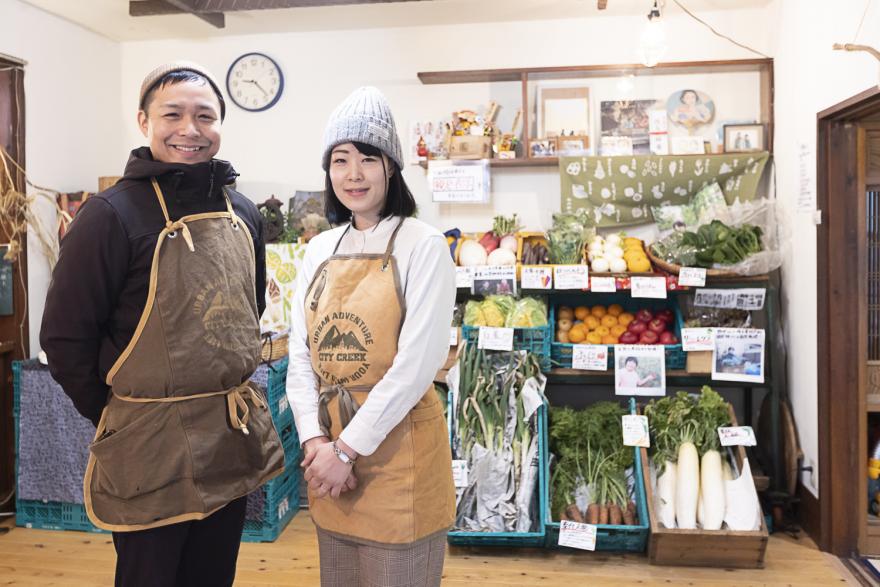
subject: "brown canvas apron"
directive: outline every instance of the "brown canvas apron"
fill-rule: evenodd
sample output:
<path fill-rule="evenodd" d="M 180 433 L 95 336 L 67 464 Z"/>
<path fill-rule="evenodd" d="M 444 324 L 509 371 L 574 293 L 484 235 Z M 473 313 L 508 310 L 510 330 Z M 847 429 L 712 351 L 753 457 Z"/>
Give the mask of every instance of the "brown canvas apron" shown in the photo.
<path fill-rule="evenodd" d="M 405 309 L 396 263 L 391 254 L 402 220 L 390 238 L 385 254 L 336 254 L 343 235 L 330 258 L 319 266 L 306 294 L 305 309 L 312 365 L 321 383 L 319 413 L 322 429 L 331 439 L 336 439 L 366 399 L 371 388 L 382 379 L 394 360 Z M 389 434 L 373 454 L 359 457 L 353 467 L 359 486 L 335 499 L 329 497 L 317 498 L 309 491 L 311 515 L 317 526 L 328 532 L 367 543 L 406 545 L 449 528 L 455 517 L 455 495 L 451 472 L 451 456 L 446 425 L 441 405 L 432 385 L 417 404 Z"/>
<path fill-rule="evenodd" d="M 147 302 L 133 338 L 108 373 L 107 382 L 113 389 L 92 443 L 84 483 L 85 506 L 90 520 L 98 527 L 114 531 L 140 530 L 191 520 L 202 519 L 237 498 L 247 494 L 284 470 L 284 453 L 262 393 L 247 381 L 259 363 L 260 341 L 254 286 L 254 250 L 249 231 L 234 213 L 226 194 L 227 211 L 198 214 L 171 221 L 156 179 L 151 180 L 167 223 L 159 235 L 152 262 Z"/>

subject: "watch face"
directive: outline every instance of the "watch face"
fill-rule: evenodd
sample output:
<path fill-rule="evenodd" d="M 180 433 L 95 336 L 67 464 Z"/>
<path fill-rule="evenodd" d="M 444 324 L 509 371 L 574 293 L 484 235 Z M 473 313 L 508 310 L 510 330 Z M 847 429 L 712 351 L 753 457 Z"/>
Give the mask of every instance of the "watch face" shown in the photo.
<path fill-rule="evenodd" d="M 261 111 L 272 107 L 279 99 L 282 93 L 284 84 L 283 75 L 276 62 L 266 55 L 258 53 L 248 53 L 240 57 L 230 66 L 226 80 L 227 92 L 231 100 L 240 107 L 249 111 Z"/>

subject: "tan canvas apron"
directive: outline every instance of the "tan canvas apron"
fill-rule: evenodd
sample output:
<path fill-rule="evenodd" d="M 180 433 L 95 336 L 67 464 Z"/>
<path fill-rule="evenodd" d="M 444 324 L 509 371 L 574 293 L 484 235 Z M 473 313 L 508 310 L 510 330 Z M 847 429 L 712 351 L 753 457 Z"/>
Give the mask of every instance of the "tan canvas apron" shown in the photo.
<path fill-rule="evenodd" d="M 321 382 L 320 415 L 322 430 L 335 440 L 366 399 L 371 388 L 382 379 L 394 360 L 405 309 L 397 268 L 391 253 L 402 220 L 391 235 L 385 254 L 337 254 L 338 242 L 333 255 L 318 268 L 306 294 L 305 309 L 312 365 Z M 451 472 L 451 460 L 447 428 L 438 397 L 431 386 L 418 403 L 390 433 L 372 455 L 359 457 L 353 467 L 359 486 L 335 499 L 330 497 L 316 498 L 310 490 L 309 499 L 313 521 L 323 530 L 366 543 L 405 545 L 449 528 L 455 517 L 455 495 Z"/>
<path fill-rule="evenodd" d="M 116 531 L 140 530 L 191 520 L 202 519 L 237 498 L 247 494 L 284 470 L 283 450 L 262 393 L 247 381 L 259 363 L 260 341 L 254 286 L 254 247 L 248 230 L 234 213 L 226 194 L 227 211 L 190 215 L 172 223 L 156 178 L 151 180 L 167 223 L 156 243 L 151 269 L 147 302 L 133 338 L 108 373 L 107 382 L 113 390 L 92 442 L 84 483 L 85 506 L 90 520 L 100 528 Z"/>

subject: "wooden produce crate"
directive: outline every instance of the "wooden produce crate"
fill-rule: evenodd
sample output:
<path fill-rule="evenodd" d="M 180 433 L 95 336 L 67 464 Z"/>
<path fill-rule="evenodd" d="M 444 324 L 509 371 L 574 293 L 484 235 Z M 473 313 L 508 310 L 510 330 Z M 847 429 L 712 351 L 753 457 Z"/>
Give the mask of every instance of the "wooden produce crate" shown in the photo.
<path fill-rule="evenodd" d="M 660 526 L 654 508 L 653 487 L 651 486 L 648 465 L 647 450 L 643 448 L 642 458 L 648 501 L 648 509 L 651 531 L 648 551 L 650 563 L 658 565 L 689 566 L 724 568 L 763 568 L 769 536 L 762 514 L 760 530 L 756 531 L 705 530 L 668 529 Z M 743 446 L 733 447 L 738 468 L 741 472 L 746 453 Z M 736 418 L 732 408 L 730 408 L 732 426 L 737 426 Z"/>

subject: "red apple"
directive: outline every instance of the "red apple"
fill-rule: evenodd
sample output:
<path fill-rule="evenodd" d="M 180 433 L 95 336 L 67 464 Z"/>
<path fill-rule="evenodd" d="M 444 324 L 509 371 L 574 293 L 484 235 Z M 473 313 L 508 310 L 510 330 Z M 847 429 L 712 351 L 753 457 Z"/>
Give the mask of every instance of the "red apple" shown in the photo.
<path fill-rule="evenodd" d="M 654 317 L 658 319 L 662 320 L 668 324 L 671 324 L 674 320 L 674 315 L 671 309 L 663 309 L 656 313 Z"/>
<path fill-rule="evenodd" d="M 649 323 L 654 317 L 653 313 L 649 310 L 645 308 L 638 310 L 635 316 L 635 319 L 646 323 Z"/>
<path fill-rule="evenodd" d="M 648 323 L 648 329 L 658 334 L 658 335 L 666 331 L 667 327 L 667 323 L 659 318 L 655 318 Z"/>
<path fill-rule="evenodd" d="M 660 334 L 659 342 L 664 345 L 673 345 L 678 344 L 678 339 L 672 332 L 666 331 Z"/>
<path fill-rule="evenodd" d="M 659 340 L 659 335 L 653 331 L 647 330 L 642 333 L 639 340 L 639 344 L 643 344 L 650 345 L 656 344 Z"/>
<path fill-rule="evenodd" d="M 637 344 L 639 341 L 639 335 L 631 331 L 626 331 L 620 335 L 618 340 L 620 344 Z"/>
<path fill-rule="evenodd" d="M 647 323 L 640 320 L 636 320 L 631 322 L 628 327 L 628 331 L 639 335 L 645 332 L 648 328 Z"/>

